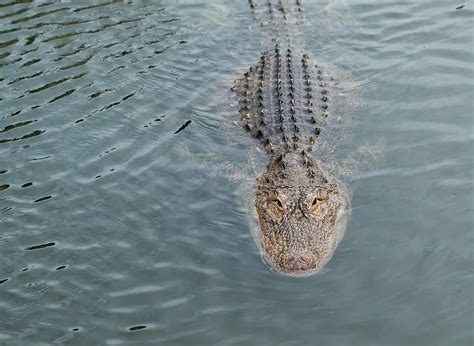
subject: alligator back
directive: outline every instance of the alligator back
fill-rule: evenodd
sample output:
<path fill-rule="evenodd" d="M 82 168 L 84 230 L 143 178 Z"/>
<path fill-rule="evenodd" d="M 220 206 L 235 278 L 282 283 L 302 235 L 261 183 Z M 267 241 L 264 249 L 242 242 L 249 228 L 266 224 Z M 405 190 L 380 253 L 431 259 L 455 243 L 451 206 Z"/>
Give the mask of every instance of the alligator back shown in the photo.
<path fill-rule="evenodd" d="M 284 152 L 301 151 L 312 151 L 322 130 L 329 120 L 328 101 L 329 97 L 323 70 L 313 63 L 305 52 L 288 42 L 285 46 L 278 44 L 274 49 L 263 52 L 257 64 L 245 73 L 244 78 L 237 80 L 235 88 L 239 98 L 239 109 L 243 126 L 254 137 L 260 141 L 270 156 L 279 155 Z"/>

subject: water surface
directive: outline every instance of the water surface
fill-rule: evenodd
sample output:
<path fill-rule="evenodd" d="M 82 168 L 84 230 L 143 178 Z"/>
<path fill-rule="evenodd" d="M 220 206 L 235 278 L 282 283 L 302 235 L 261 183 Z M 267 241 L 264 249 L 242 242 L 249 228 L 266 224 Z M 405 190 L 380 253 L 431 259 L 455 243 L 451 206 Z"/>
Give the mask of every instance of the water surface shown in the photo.
<path fill-rule="evenodd" d="M 285 278 L 272 272 L 263 264 L 251 236 L 242 185 L 265 161 L 261 154 L 248 159 L 253 144 L 239 128 L 235 98 L 229 91 L 233 80 L 257 60 L 261 47 L 259 29 L 252 20 L 247 1 L 194 1 L 54 2 L 32 1 L 0 2 L 0 310 L 0 345 L 102 344 L 177 345 L 473 345 L 473 46 L 473 4 L 448 2 L 304 1 L 306 46 L 311 55 L 349 72 L 360 91 L 352 147 L 383 143 L 383 154 L 377 166 L 351 179 L 353 213 L 348 230 L 332 261 L 320 274 L 304 279 Z"/>

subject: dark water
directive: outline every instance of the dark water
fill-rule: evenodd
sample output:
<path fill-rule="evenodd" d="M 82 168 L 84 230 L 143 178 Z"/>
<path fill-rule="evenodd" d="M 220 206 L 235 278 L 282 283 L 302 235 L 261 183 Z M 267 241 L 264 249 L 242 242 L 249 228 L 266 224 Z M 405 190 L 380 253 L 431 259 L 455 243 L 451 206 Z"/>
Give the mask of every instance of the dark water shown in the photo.
<path fill-rule="evenodd" d="M 257 59 L 261 45 L 258 30 L 250 16 L 247 1 L 199 1 L 50 2 L 0 1 L 0 345 L 119 345 L 473 345 L 473 97 L 474 4 L 449 2 L 305 1 L 306 43 L 311 54 L 349 72 L 361 91 L 353 146 L 383 142 L 383 157 L 376 168 L 365 171 L 351 181 L 353 213 L 346 236 L 325 271 L 303 280 L 274 275 L 261 261 L 250 234 L 242 186 L 251 168 L 266 163 L 258 156 L 249 161 L 249 149 L 232 136 L 247 136 L 234 125 L 238 119 L 232 94 L 227 92 L 233 80 Z"/>

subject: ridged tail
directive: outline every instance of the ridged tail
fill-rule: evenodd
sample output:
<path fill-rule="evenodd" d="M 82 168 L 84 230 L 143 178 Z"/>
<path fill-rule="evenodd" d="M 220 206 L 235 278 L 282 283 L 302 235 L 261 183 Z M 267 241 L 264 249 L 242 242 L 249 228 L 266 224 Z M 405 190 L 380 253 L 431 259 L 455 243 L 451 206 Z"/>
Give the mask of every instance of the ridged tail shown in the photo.
<path fill-rule="evenodd" d="M 249 0 L 249 5 L 256 21 L 261 25 L 271 23 L 280 24 L 283 22 L 290 23 L 294 23 L 298 20 L 303 20 L 303 9 L 301 0 Z M 280 25 L 277 26 L 281 28 Z"/>
<path fill-rule="evenodd" d="M 243 126 L 251 135 L 260 141 L 267 152 L 271 157 L 294 151 L 312 151 L 317 139 L 328 120 L 328 91 L 323 71 L 310 58 L 304 51 L 304 43 L 299 28 L 293 29 L 300 24 L 292 21 L 298 13 L 302 13 L 301 1 L 291 1 L 292 7 L 287 6 L 288 1 L 278 0 L 249 0 L 250 6 L 256 18 L 273 38 L 263 44 L 270 47 L 263 51 L 256 65 L 248 70 L 242 79 L 236 80 L 235 89 L 239 97 L 239 109 Z M 278 14 L 273 13 L 278 10 Z"/>

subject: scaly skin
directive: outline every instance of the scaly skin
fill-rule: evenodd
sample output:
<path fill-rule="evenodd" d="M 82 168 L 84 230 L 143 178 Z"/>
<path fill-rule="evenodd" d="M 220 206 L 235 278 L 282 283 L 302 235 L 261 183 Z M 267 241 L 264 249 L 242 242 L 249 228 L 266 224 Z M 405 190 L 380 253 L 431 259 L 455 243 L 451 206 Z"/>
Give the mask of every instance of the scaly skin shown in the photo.
<path fill-rule="evenodd" d="M 287 31 L 287 40 L 284 44 L 277 39 L 273 49 L 264 51 L 255 67 L 250 68 L 243 78 L 236 81 L 235 89 L 239 97 L 240 114 L 243 126 L 252 136 L 259 140 L 269 157 L 267 169 L 258 179 L 255 204 L 260 225 L 259 244 L 264 260 L 280 273 L 293 276 L 305 276 L 315 273 L 330 260 L 345 231 L 349 199 L 346 187 L 334 177 L 325 172 L 322 163 L 310 155 L 313 150 L 325 146 L 318 139 L 331 119 L 328 109 L 328 92 L 323 72 L 304 52 L 301 44 L 295 44 Z M 272 22 L 278 22 L 274 12 L 280 12 L 280 25 L 286 25 L 290 13 L 302 13 L 300 0 L 294 2 L 294 8 L 286 8 L 283 0 L 263 1 L 250 0 L 253 15 L 270 13 Z"/>
<path fill-rule="evenodd" d="M 335 249 L 342 237 L 346 226 L 346 209 L 348 198 L 345 188 L 342 184 L 321 170 L 317 162 L 312 158 L 294 153 L 289 153 L 269 163 L 265 172 L 260 176 L 256 194 L 256 208 L 258 213 L 261 233 L 260 244 L 264 260 L 278 271 L 286 275 L 303 276 L 313 274 L 323 267 L 331 258 Z"/>

